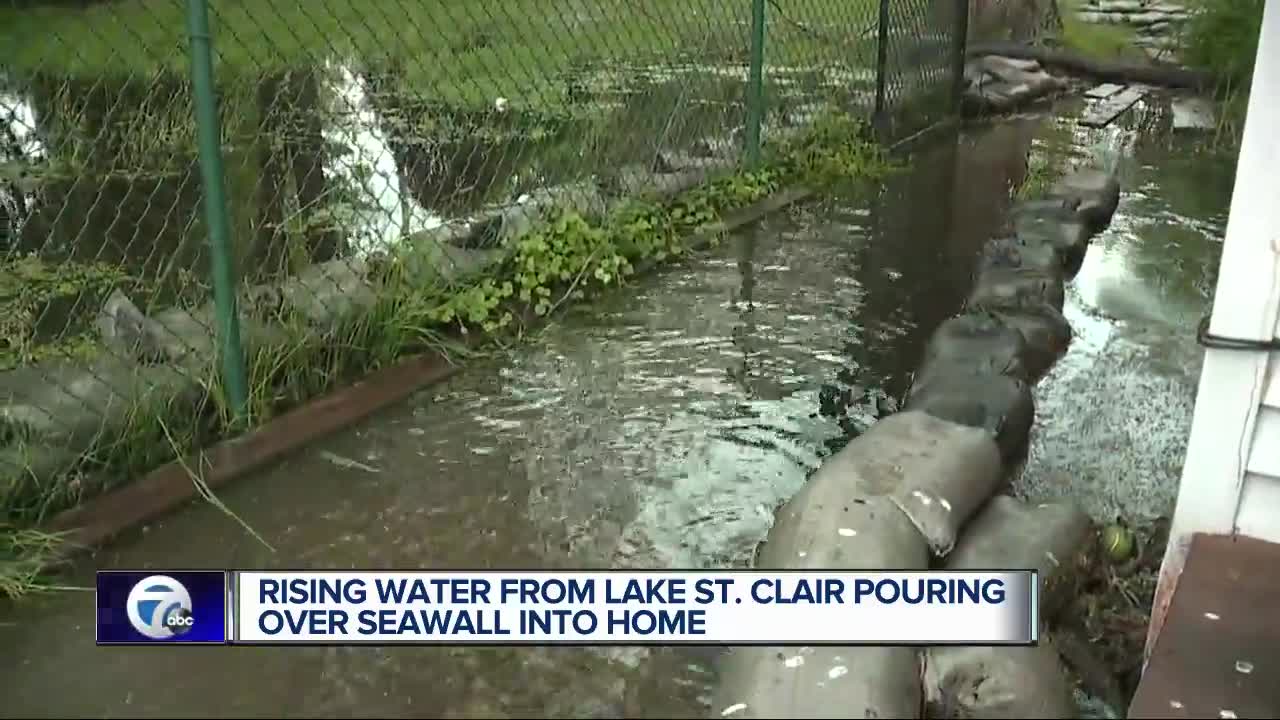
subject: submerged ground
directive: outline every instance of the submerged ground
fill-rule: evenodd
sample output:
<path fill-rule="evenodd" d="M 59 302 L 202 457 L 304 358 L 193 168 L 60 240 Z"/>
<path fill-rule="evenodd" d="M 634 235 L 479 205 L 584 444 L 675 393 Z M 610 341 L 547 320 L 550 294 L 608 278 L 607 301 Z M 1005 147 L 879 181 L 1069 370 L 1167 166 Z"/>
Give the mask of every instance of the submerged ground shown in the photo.
<path fill-rule="evenodd" d="M 666 270 L 603 302 L 570 311 L 538 341 L 493 360 L 222 492 L 220 499 L 272 547 L 212 505 L 195 506 L 122 540 L 79 567 L 67 582 L 89 588 L 94 568 L 413 567 L 719 567 L 745 564 L 768 529 L 773 508 L 793 493 L 845 432 L 819 409 L 824 384 L 855 388 L 852 425 L 866 424 L 886 399 L 900 395 L 930 330 L 964 301 L 977 248 L 998 224 L 1009 187 L 1032 175 L 1121 150 L 1125 192 L 1111 229 L 1095 240 L 1078 278 L 1069 285 L 1066 313 L 1077 333 L 1069 354 L 1039 386 L 1035 440 L 1013 490 L 1035 499 L 1074 497 L 1100 521 L 1146 522 L 1172 510 L 1199 369 L 1194 327 L 1208 307 L 1231 188 L 1233 158 L 1201 149 L 1196 139 L 1170 135 L 1160 100 L 1152 100 L 1111 131 L 1084 133 L 1074 123 L 1076 105 L 974 128 L 923 148 L 879 196 L 825 200 L 768 219 L 707 256 Z M 715 651 L 691 649 L 94 648 L 92 593 L 70 591 L 35 598 L 0 615 L 5 712 L 23 716 L 281 715 L 286 716 L 704 716 L 715 677 Z"/>

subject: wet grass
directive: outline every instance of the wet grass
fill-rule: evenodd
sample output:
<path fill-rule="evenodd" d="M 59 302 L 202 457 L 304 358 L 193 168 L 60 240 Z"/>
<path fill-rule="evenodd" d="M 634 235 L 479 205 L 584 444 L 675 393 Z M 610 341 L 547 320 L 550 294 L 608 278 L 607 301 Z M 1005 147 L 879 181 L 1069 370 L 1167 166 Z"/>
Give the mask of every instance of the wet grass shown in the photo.
<path fill-rule="evenodd" d="M 1188 63 L 1214 73 L 1221 81 L 1216 93 L 1222 104 L 1217 127 L 1219 141 L 1229 145 L 1237 144 L 1243 131 L 1262 20 L 1264 0 L 1198 0 L 1191 4 L 1194 12 L 1182 35 L 1183 56 Z"/>
<path fill-rule="evenodd" d="M 1060 40 L 1064 47 L 1087 57 L 1105 60 L 1123 59 L 1144 61 L 1148 58 L 1141 48 L 1135 43 L 1136 35 L 1130 28 L 1121 25 L 1090 23 L 1082 22 L 1078 16 L 1081 2 L 1062 2 L 1062 28 Z"/>
<path fill-rule="evenodd" d="M 658 60 L 746 61 L 751 23 L 750 3 L 666 0 L 633 3 L 622 0 L 506 0 L 497 3 L 462 0 L 390 3 L 367 0 L 330 0 L 324 3 L 264 2 L 217 2 L 210 5 L 219 76 L 254 76 L 285 67 L 316 66 L 335 61 L 354 61 L 368 66 L 391 60 L 403 63 L 405 87 L 457 105 L 492 104 L 499 96 L 529 107 L 564 104 L 569 90 L 561 78 L 572 69 Z M 185 3 L 172 0 L 115 0 L 79 8 L 57 7 L 0 8 L 0 45 L 6 48 L 5 66 L 14 71 L 93 76 L 110 67 L 114 73 L 188 72 Z M 769 65 L 849 61 L 851 49 L 875 15 L 872 0 L 840 4 L 838 13 L 823 7 L 789 9 L 770 31 Z"/>

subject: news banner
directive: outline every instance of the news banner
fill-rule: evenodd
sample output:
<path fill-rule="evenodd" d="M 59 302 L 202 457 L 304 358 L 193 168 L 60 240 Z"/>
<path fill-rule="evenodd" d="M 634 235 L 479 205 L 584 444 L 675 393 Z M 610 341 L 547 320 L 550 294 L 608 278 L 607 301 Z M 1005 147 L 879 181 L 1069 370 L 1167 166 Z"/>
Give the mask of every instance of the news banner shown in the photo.
<path fill-rule="evenodd" d="M 97 644 L 374 645 L 1030 645 L 1037 642 L 1038 580 L 1035 571 L 894 572 L 890 571 L 171 571 L 100 571 L 97 576 Z"/>

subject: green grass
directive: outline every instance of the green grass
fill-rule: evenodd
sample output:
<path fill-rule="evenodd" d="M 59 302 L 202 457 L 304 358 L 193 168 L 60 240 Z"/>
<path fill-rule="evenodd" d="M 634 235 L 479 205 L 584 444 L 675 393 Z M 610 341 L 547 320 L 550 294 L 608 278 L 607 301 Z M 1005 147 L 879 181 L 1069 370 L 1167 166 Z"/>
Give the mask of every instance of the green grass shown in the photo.
<path fill-rule="evenodd" d="M 1182 54 L 1186 63 L 1213 73 L 1220 80 L 1216 93 L 1223 104 L 1223 111 L 1219 113 L 1219 136 L 1237 140 L 1242 132 L 1256 55 L 1264 4 L 1264 0 L 1199 0 L 1194 7 L 1195 11 L 1182 36 Z"/>
<path fill-rule="evenodd" d="M 1062 20 L 1063 24 L 1061 42 L 1064 47 L 1088 57 L 1102 59 L 1136 59 L 1145 61 L 1147 57 L 1140 47 L 1135 44 L 1135 33 L 1127 27 L 1120 25 L 1087 23 L 1080 20 L 1077 14 L 1079 7 L 1079 2 L 1064 2 L 1061 6 Z"/>
<path fill-rule="evenodd" d="M 1183 34 L 1183 58 L 1190 64 L 1210 70 L 1230 85 L 1247 88 L 1251 78 L 1257 50 L 1264 0 L 1200 0 Z"/>
<path fill-rule="evenodd" d="M 643 4 L 620 0 L 401 0 L 327 0 L 321 3 L 292 0 L 212 0 L 210 11 L 219 78 L 256 77 L 277 68 L 348 61 L 372 67 L 392 62 L 402 69 L 402 81 L 422 95 L 453 104 L 488 104 L 503 96 L 513 105 L 542 106 L 560 103 L 566 90 L 562 77 L 570 69 L 689 58 L 746 61 L 750 24 L 750 2 L 723 0 L 647 0 Z M 0 8 L 0 45 L 6 49 L 5 67 L 24 73 L 94 76 L 109 68 L 111 73 L 187 72 L 188 54 L 184 4 L 175 0 L 118 0 L 79 7 Z M 856 33 L 872 15 L 870 1 L 832 2 L 808 9 L 791 9 L 770 28 L 768 64 L 848 63 Z"/>

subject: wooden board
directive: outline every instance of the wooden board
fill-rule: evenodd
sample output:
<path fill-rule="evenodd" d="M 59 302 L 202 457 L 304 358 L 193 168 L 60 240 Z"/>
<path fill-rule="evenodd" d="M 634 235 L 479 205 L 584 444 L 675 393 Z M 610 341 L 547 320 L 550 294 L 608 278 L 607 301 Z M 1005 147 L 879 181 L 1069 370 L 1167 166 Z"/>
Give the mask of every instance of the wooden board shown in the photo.
<path fill-rule="evenodd" d="M 1126 89 L 1100 102 L 1089 110 L 1089 111 L 1079 122 L 1082 126 L 1100 128 L 1105 127 L 1140 100 L 1148 92 L 1146 87 L 1133 86 Z"/>
<path fill-rule="evenodd" d="M 1085 96 L 1092 99 L 1105 99 L 1114 95 L 1126 87 L 1125 85 L 1110 83 L 1104 83 L 1093 88 L 1085 92 Z"/>
<path fill-rule="evenodd" d="M 1242 537 L 1194 534 L 1184 570 L 1180 577 L 1166 619 L 1129 710 L 1128 718 L 1259 718 L 1280 716 L 1280 684 L 1275 681 L 1280 669 L 1280 595 L 1280 545 Z"/>

